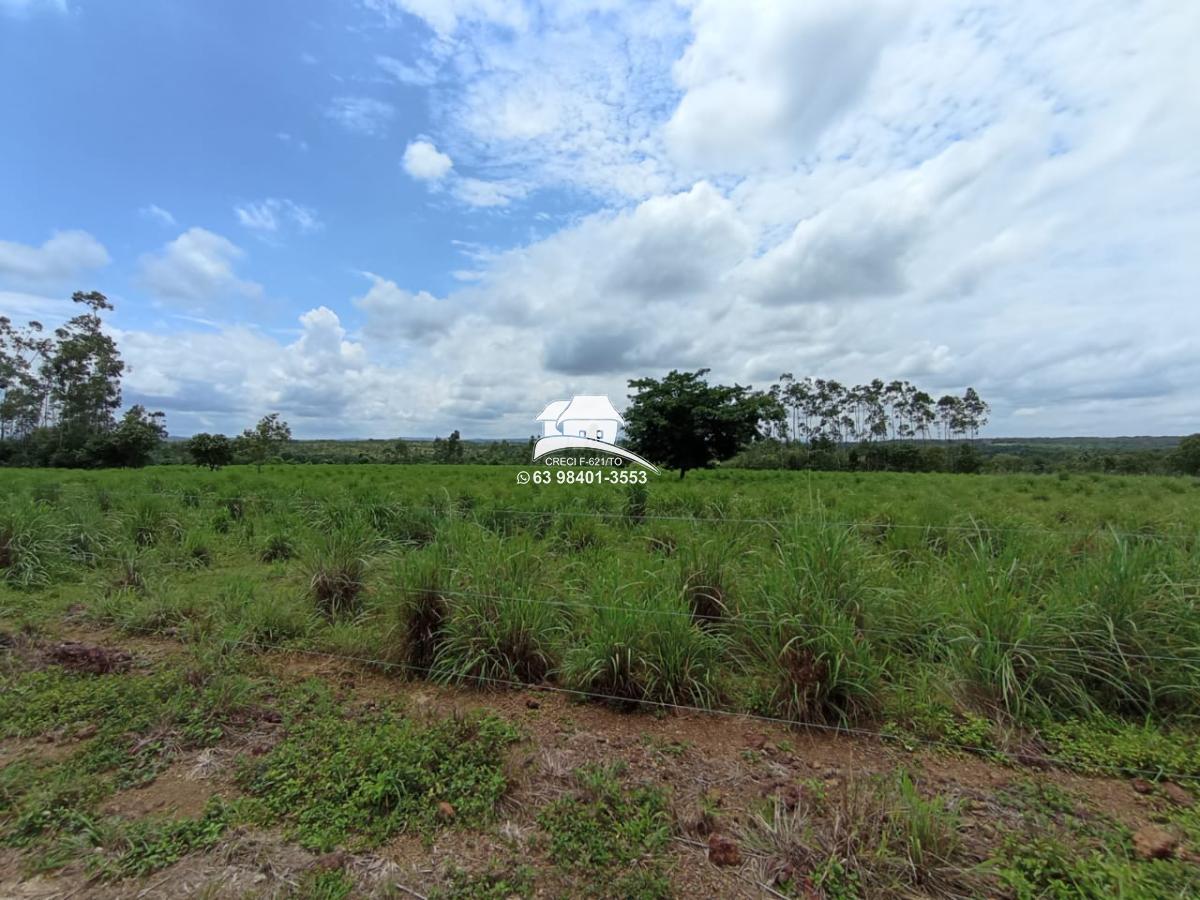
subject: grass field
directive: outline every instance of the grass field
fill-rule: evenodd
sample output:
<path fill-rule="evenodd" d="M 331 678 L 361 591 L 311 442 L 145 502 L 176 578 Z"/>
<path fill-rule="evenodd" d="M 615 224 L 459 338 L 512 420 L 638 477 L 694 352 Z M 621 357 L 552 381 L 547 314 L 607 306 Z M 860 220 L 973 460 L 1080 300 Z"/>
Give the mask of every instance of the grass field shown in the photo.
<path fill-rule="evenodd" d="M 1194 854 L 1200 823 L 1189 796 L 1200 762 L 1200 480 L 1104 476 L 965 476 L 707 471 L 637 487 L 517 484 L 513 467 L 356 466 L 0 472 L 0 624 L 6 648 L 0 716 L 0 839 L 11 871 L 114 896 L 153 890 L 161 878 L 217 894 L 524 896 L 533 894 L 878 896 L 882 895 L 1187 896 L 1200 890 Z M 1153 862 L 1137 856 L 1149 828 L 1163 829 L 1178 843 Z M 737 846 L 738 864 L 718 867 L 702 850 L 714 833 Z M 174 817 L 131 800 L 165 791 Z"/>

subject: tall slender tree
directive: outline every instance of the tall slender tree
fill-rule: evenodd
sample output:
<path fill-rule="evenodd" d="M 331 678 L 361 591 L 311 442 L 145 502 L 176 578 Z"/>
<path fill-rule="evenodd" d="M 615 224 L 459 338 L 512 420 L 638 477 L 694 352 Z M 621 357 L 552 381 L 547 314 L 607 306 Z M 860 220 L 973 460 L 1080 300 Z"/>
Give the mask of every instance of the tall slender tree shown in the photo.
<path fill-rule="evenodd" d="M 120 378 L 125 368 L 113 339 L 103 332 L 100 311 L 113 309 L 104 294 L 94 292 L 74 292 L 72 301 L 84 305 L 88 311 L 74 317 L 65 325 L 55 330 L 57 344 L 47 362 L 52 423 L 60 427 L 60 443 L 72 436 L 110 430 L 114 424 L 114 414 L 121 402 Z"/>

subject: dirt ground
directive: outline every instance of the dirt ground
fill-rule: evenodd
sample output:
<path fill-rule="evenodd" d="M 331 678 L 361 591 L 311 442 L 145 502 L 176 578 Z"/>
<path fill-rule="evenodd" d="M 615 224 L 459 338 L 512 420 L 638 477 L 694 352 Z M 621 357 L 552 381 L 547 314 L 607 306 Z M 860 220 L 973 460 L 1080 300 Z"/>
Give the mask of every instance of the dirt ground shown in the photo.
<path fill-rule="evenodd" d="M 357 664 L 310 654 L 277 652 L 263 657 L 270 672 L 289 681 L 315 676 L 327 680 L 346 702 L 365 707 L 401 698 L 414 715 L 443 716 L 455 711 L 486 709 L 517 723 L 526 738 L 513 746 L 508 763 L 509 788 L 494 827 L 485 832 L 446 828 L 429 841 L 402 833 L 373 852 L 322 859 L 271 833 L 234 829 L 209 851 L 195 853 L 139 882 L 95 883 L 75 863 L 53 874 L 26 874 L 15 850 L 0 850 L 0 898 L 60 898 L 288 896 L 314 865 L 337 865 L 351 874 L 364 895 L 395 884 L 393 896 L 423 897 L 443 886 L 449 866 L 481 871 L 493 863 L 521 860 L 538 871 L 537 897 L 572 895 L 571 879 L 554 869 L 533 839 L 537 809 L 569 788 L 572 771 L 589 763 L 624 763 L 628 781 L 665 787 L 680 828 L 668 851 L 668 871 L 674 892 L 681 897 L 780 897 L 752 852 L 744 847 L 742 865 L 718 866 L 709 862 L 706 837 L 713 832 L 737 836 L 765 798 L 786 799 L 816 781 L 832 791 L 850 781 L 903 768 L 911 774 L 923 794 L 943 796 L 960 810 L 965 845 L 980 858 L 1002 828 L 1021 828 L 1021 813 L 997 799 L 1010 784 L 1029 780 L 1052 785 L 1074 798 L 1077 817 L 1106 816 L 1135 830 L 1149 823 L 1166 801 L 1161 796 L 1139 793 L 1128 779 L 1085 777 L 1062 771 L 1009 768 L 980 758 L 939 752 L 913 752 L 875 739 L 816 731 L 798 731 L 747 717 L 684 712 L 625 711 L 584 702 L 554 691 L 532 690 L 484 692 L 401 681 Z M 233 774 L 238 753 L 271 746 L 282 726 L 257 722 L 253 728 L 215 747 L 178 757 L 148 785 L 121 791 L 102 804 L 102 813 L 127 818 L 198 816 L 212 796 L 235 797 Z M 73 629 L 72 639 L 110 642 L 140 660 L 162 661 L 179 650 L 177 643 Z M 77 738 L 54 740 L 7 740 L 0 743 L 0 766 L 30 755 L 55 758 L 70 752 Z M 717 813 L 706 819 L 699 813 L 702 796 Z"/>

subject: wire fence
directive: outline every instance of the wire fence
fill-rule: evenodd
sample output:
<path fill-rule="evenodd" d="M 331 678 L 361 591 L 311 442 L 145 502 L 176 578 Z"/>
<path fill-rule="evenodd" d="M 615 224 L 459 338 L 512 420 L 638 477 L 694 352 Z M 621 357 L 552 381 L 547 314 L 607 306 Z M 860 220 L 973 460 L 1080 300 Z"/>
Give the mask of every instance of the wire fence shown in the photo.
<path fill-rule="evenodd" d="M 826 520 L 790 520 L 646 515 L 635 517 L 620 513 L 597 513 L 567 510 L 519 510 L 504 508 L 486 508 L 482 510 L 462 510 L 451 506 L 421 506 L 399 505 L 390 507 L 396 513 L 416 512 L 476 518 L 475 513 L 536 517 L 577 516 L 625 521 L 654 520 L 711 524 L 726 521 L 770 526 L 803 524 L 843 528 L 881 527 L 879 522 L 830 522 Z M 935 623 L 922 630 L 907 631 L 856 624 L 855 631 L 861 636 L 896 640 L 933 639 L 944 640 L 949 645 L 985 640 L 988 645 L 1018 651 L 1084 656 L 1095 655 L 1098 647 L 1001 640 L 992 635 L 980 638 L 960 623 L 948 623 L 939 631 Z M 583 596 L 566 599 L 547 597 L 518 597 L 487 592 L 437 587 L 434 592 L 445 597 L 482 599 L 500 602 L 544 605 L 579 611 L 589 610 L 704 620 L 714 618 L 684 609 L 669 609 L 632 603 L 608 604 Z M 1114 642 L 1113 648 L 1122 659 L 1143 662 L 1170 662 L 1200 665 L 1200 647 L 1184 648 L 1190 655 L 1148 653 L 1126 650 Z M 744 627 L 775 628 L 787 623 L 788 617 L 765 619 L 732 613 L 718 600 L 720 623 Z M 194 494 L 215 503 L 278 503 L 280 498 L 249 495 L 230 495 Z M 885 527 L 917 527 L 935 530 L 952 530 L 983 534 L 993 531 L 1014 531 L 1023 529 L 983 526 L 956 526 L 948 525 L 906 526 L 889 525 Z M 313 511 L 338 499 L 317 499 L 292 496 L 283 502 L 303 504 Z M 160 492 L 136 492 L 124 496 L 185 498 L 187 494 Z M 392 584 L 391 591 L 418 593 L 424 589 Z M 1086 532 L 1123 537 L 1119 531 Z M 708 585 L 694 584 L 691 589 L 702 593 Z M 1053 534 L 1077 534 L 1069 531 L 1041 530 Z M 1126 536 L 1145 537 L 1136 532 Z"/>
<path fill-rule="evenodd" d="M 1177 781 L 1200 781 L 1200 773 L 1176 772 L 1160 768 L 1152 769 L 1090 762 L 1085 766 L 1067 757 L 1005 750 L 997 748 L 888 732 L 847 725 L 798 720 L 755 713 L 583 690 L 547 683 L 532 684 L 516 680 L 482 675 L 462 675 L 446 682 L 450 684 L 474 684 L 551 693 L 620 705 L 631 705 L 717 717 L 751 720 L 803 731 L 812 731 L 896 743 L 902 746 L 920 746 L 930 749 L 969 753 L 1003 761 L 1011 765 L 1061 768 L 1109 773 L 1115 777 L 1134 775 Z M 324 658 L 387 670 L 401 670 L 429 677 L 436 675 L 434 669 L 406 663 L 311 649 L 266 646 L 252 641 L 236 640 L 229 643 L 259 652 L 291 653 Z"/>
<path fill-rule="evenodd" d="M 1030 533 L 1075 536 L 1108 535 L 1116 538 L 1166 540 L 1168 536 L 1099 528 L 1086 531 L 1025 526 L 997 526 L 976 522 L 967 525 L 899 523 L 884 521 L 831 521 L 825 517 L 805 519 L 798 516 L 785 519 L 750 517 L 638 514 L 556 508 L 532 510 L 499 507 L 461 508 L 452 501 L 439 505 L 394 504 L 388 497 L 384 500 L 395 513 L 422 513 L 476 519 L 481 515 L 543 518 L 566 517 L 628 522 L 657 521 L 703 525 L 727 523 L 772 527 L 812 526 L 845 529 L 918 529 L 928 532 L 960 532 L 983 536 L 993 533 Z M 782 717 L 582 690 L 553 684 L 530 685 L 524 682 L 473 674 L 458 680 L 499 687 L 542 690 L 594 700 L 700 714 L 748 719 L 796 728 L 965 752 L 1003 759 L 1014 764 L 1077 767 L 1078 763 L 1066 757 L 1004 751 L 994 748 L 854 727 L 788 719 Z M 580 609 L 700 618 L 694 612 L 623 604 L 595 604 L 585 598 L 569 599 L 518 597 L 469 590 L 435 589 L 436 593 L 449 597 L 486 599 L 497 602 L 536 603 Z M 185 503 L 193 499 L 219 503 L 302 506 L 312 511 L 327 505 L 359 499 L 349 494 L 339 497 L 323 497 L 195 494 L 180 492 L 124 492 L 122 496 L 169 498 Z M 253 641 L 233 641 L 238 645 L 259 650 L 268 649 L 330 658 L 383 669 L 400 669 L 427 676 L 435 674 L 432 669 L 399 662 L 298 648 L 265 647 Z M 987 636 L 989 645 L 1024 651 L 1089 655 L 1096 653 L 1094 647 L 1002 641 Z M 1198 774 L 1090 763 L 1089 769 L 1123 775 L 1136 774 L 1157 778 L 1196 780 Z M 1117 646 L 1118 654 L 1125 660 L 1200 663 L 1200 656 L 1127 652 Z M 865 636 L 911 639 L 927 636 L 925 632 L 864 628 L 857 630 Z M 778 621 L 733 615 L 726 620 L 738 626 L 779 627 Z M 969 633 L 944 635 L 948 641 L 970 642 L 978 637 Z M 424 589 L 401 586 L 400 591 L 417 592 Z"/>
<path fill-rule="evenodd" d="M 733 615 L 708 615 L 686 610 L 676 610 L 636 605 L 595 603 L 586 598 L 563 600 L 551 598 L 517 597 L 484 592 L 439 588 L 423 588 L 395 585 L 392 590 L 410 595 L 434 594 L 443 597 L 473 598 L 501 602 L 545 605 L 581 611 L 598 611 L 664 616 L 707 622 L 715 628 L 725 624 L 773 628 L 788 624 L 794 617 L 783 616 L 775 620 Z M 989 635 L 985 638 L 972 634 L 963 625 L 951 625 L 949 630 L 959 629 L 962 633 L 955 635 L 926 630 L 906 631 L 860 626 L 855 626 L 855 632 L 864 637 L 879 637 L 901 639 L 945 639 L 951 643 L 984 640 L 991 646 L 1030 651 L 1072 653 L 1080 655 L 1094 655 L 1098 648 L 1005 641 Z M 1200 667 L 1200 647 L 1190 648 L 1196 655 L 1192 656 L 1130 652 L 1117 647 L 1121 658 L 1129 660 L 1192 663 Z"/>
<path fill-rule="evenodd" d="M 461 505 L 452 500 L 443 505 L 416 505 L 395 502 L 390 496 L 383 495 L 378 499 L 394 513 L 422 513 L 479 520 L 480 515 L 533 519 L 560 518 L 587 519 L 634 524 L 645 522 L 662 522 L 717 526 L 727 524 L 765 526 L 773 529 L 803 527 L 853 530 L 939 532 L 970 534 L 982 537 L 997 534 L 1024 534 L 1071 537 L 1089 537 L 1104 536 L 1127 540 L 1162 542 L 1192 541 L 1200 539 L 1200 525 L 1176 524 L 1170 533 L 1163 533 L 1157 525 L 1140 530 L 1121 529 L 1102 522 L 1088 529 L 1051 528 L 1037 525 L 997 525 L 978 520 L 968 512 L 969 524 L 895 522 L 886 514 L 870 520 L 838 520 L 824 516 L 806 517 L 799 513 L 787 518 L 749 517 L 723 515 L 667 514 L 627 511 L 581 510 L 564 507 L 538 509 Z M 125 497 L 168 498 L 186 504 L 197 499 L 219 504 L 247 504 L 269 509 L 280 505 L 313 509 L 349 501 L 362 502 L 363 498 L 348 494 L 338 497 L 307 497 L 288 494 L 269 496 L 251 494 L 217 495 L 201 492 L 123 492 L 116 492 Z M 106 492 L 92 491 L 93 497 Z"/>

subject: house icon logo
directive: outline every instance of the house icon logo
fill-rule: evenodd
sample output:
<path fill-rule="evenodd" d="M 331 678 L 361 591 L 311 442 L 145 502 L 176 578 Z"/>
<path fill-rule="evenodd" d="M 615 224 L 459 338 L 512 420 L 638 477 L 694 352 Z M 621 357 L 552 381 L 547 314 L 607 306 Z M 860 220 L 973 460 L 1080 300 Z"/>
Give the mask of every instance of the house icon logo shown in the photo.
<path fill-rule="evenodd" d="M 658 468 L 635 453 L 617 444 L 620 429 L 625 425 L 624 419 L 605 395 L 578 395 L 570 400 L 557 400 L 548 404 L 535 420 L 543 425 L 543 434 L 534 447 L 534 460 L 555 452 L 571 449 L 598 451 L 616 456 L 637 464 L 657 474 Z"/>

